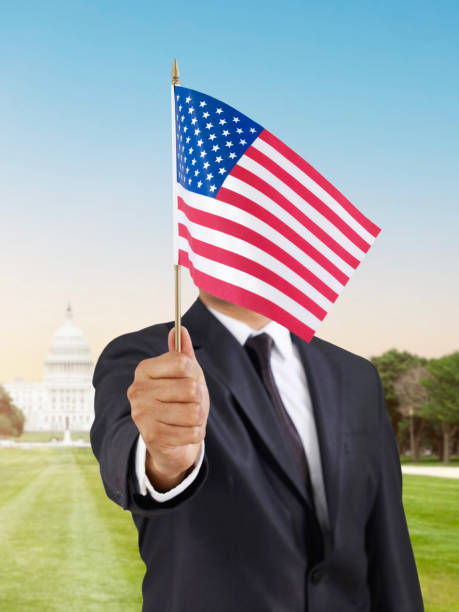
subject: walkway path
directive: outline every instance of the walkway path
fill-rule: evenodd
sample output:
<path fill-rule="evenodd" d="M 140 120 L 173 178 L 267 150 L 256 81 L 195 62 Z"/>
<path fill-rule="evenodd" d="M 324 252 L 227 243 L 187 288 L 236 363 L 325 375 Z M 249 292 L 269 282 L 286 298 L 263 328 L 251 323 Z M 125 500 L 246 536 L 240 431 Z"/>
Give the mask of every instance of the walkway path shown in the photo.
<path fill-rule="evenodd" d="M 438 477 L 447 478 L 459 479 L 459 467 L 453 466 L 429 466 L 407 465 L 402 465 L 402 473 L 405 474 L 415 475 L 430 476 Z"/>

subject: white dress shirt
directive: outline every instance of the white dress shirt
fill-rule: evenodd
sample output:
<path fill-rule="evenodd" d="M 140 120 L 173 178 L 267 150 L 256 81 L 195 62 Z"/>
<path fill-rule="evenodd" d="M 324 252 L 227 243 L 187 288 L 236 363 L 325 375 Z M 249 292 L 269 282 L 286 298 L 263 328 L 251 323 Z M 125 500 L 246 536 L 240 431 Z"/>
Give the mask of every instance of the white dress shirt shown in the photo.
<path fill-rule="evenodd" d="M 292 342 L 289 330 L 272 320 L 260 330 L 255 330 L 243 322 L 206 306 L 214 315 L 235 337 L 243 346 L 249 336 L 257 335 L 264 332 L 270 335 L 274 342 L 271 358 L 271 369 L 283 403 L 297 430 L 305 450 L 309 468 L 317 518 L 324 529 L 328 529 L 329 524 L 319 447 L 311 399 L 305 372 L 297 348 Z M 203 460 L 205 449 L 205 441 L 203 440 L 192 472 L 174 488 L 162 493 L 155 490 L 145 473 L 146 446 L 142 438 L 139 434 L 136 451 L 136 471 L 140 493 L 145 496 L 147 492 L 158 501 L 166 501 L 183 491 L 197 476 Z"/>

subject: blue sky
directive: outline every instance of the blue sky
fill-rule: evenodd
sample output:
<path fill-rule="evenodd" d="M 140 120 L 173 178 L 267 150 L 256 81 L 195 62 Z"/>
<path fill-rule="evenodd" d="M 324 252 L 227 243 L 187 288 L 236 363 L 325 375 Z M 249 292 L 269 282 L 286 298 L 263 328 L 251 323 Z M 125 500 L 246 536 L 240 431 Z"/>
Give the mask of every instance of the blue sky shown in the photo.
<path fill-rule="evenodd" d="M 182 84 L 224 100 L 274 132 L 326 176 L 383 231 L 320 328 L 318 335 L 368 357 L 392 346 L 428 355 L 438 355 L 458 348 L 458 208 L 459 108 L 458 61 L 459 4 L 452 2 L 232 2 L 175 2 L 173 6 L 151 2 L 69 2 L 15 2 L 3 7 L 0 28 L 1 77 L 0 190 L 0 272 L 5 293 L 0 306 L 0 342 L 10 350 L 0 356 L 0 380 L 21 373 L 32 379 L 38 377 L 49 336 L 62 318 L 67 300 L 72 300 L 76 318 L 86 332 L 95 356 L 114 335 L 172 317 L 170 146 L 169 82 L 172 59 L 178 56 Z M 185 278 L 184 310 L 197 293 Z"/>

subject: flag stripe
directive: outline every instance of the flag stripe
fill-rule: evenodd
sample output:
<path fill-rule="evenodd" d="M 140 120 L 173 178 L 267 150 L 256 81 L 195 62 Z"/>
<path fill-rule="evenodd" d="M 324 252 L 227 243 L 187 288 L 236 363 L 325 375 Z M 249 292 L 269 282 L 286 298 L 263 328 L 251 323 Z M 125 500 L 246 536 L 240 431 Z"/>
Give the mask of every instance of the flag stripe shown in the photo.
<path fill-rule="evenodd" d="M 305 160 L 266 129 L 258 136 L 291 162 L 319 186 L 337 202 L 364 228 L 376 239 L 381 229 L 364 215 L 337 189 Z"/>
<path fill-rule="evenodd" d="M 313 260 L 324 270 L 332 276 L 342 285 L 346 283 L 349 277 L 340 270 L 336 265 L 300 236 L 281 220 L 257 205 L 256 203 L 237 192 L 221 187 L 216 199 L 221 202 L 233 206 L 250 214 L 259 219 L 278 232 L 303 252 L 302 257 L 306 255 Z"/>
<path fill-rule="evenodd" d="M 253 243 L 224 231 L 196 223 L 192 218 L 195 214 L 195 210 L 190 207 L 185 207 L 181 205 L 177 213 L 179 222 L 184 224 L 193 237 L 203 243 L 208 243 L 210 253 L 214 245 L 219 245 L 227 251 L 249 259 L 280 276 L 313 300 L 318 305 L 324 309 L 329 309 L 338 296 L 338 294 L 329 289 L 326 285 L 322 284 L 323 292 L 318 291 L 315 286 L 308 281 L 309 277 L 314 282 L 318 281 L 306 268 L 299 269 L 299 273 L 292 269 L 277 258 L 269 253 L 265 248 L 261 248 Z M 306 279 L 301 273 L 305 273 Z"/>
<path fill-rule="evenodd" d="M 312 339 L 315 329 L 310 327 L 301 320 L 297 318 L 278 304 L 240 285 L 223 280 L 220 276 L 217 277 L 199 269 L 192 261 L 187 251 L 180 247 L 179 252 L 179 263 L 189 268 L 191 276 L 197 286 L 217 297 L 223 299 L 250 309 L 278 322 L 306 341 L 308 342 Z"/>
<path fill-rule="evenodd" d="M 327 206 L 352 229 L 366 241 L 370 245 L 374 240 L 374 236 L 370 233 L 351 215 L 335 200 L 306 174 L 270 145 L 263 140 L 259 138 L 253 143 L 253 147 L 278 164 L 279 166 L 311 192 L 321 201 Z"/>
<path fill-rule="evenodd" d="M 304 293 L 276 273 L 252 259 L 231 251 L 208 243 L 200 240 L 193 236 L 187 226 L 183 223 L 179 223 L 179 236 L 186 239 L 193 253 L 242 271 L 269 284 L 277 289 L 305 308 L 321 321 L 328 311 L 322 308 Z"/>
<path fill-rule="evenodd" d="M 233 237 L 244 242 L 250 247 L 259 249 L 279 262 L 294 272 L 319 293 L 332 303 L 336 300 L 338 293 L 332 290 L 329 286 L 314 275 L 311 271 L 269 239 L 245 226 L 211 213 L 205 212 L 189 205 L 179 196 L 178 205 L 179 209 L 191 223 L 195 224 L 219 233 L 219 237 L 226 242 L 225 235 L 229 236 L 228 241 Z M 323 303 L 321 298 L 317 295 L 316 302 Z"/>
<path fill-rule="evenodd" d="M 242 209 L 248 202 L 241 200 L 242 196 L 235 195 L 235 203 L 237 197 L 237 205 L 192 192 L 191 193 L 178 184 L 178 194 L 190 206 L 204 213 L 215 215 L 215 219 L 210 218 L 213 227 L 221 230 L 226 220 L 232 223 L 224 225 L 230 230 L 235 231 L 237 236 L 250 242 L 253 237 L 258 241 L 263 238 L 268 240 L 264 248 L 275 248 L 270 253 L 298 272 L 298 268 L 293 268 L 293 261 L 297 261 L 314 276 L 335 292 L 339 293 L 350 278 L 330 264 L 333 274 L 319 264 L 303 250 L 292 241 L 296 236 L 294 232 L 289 232 L 288 236 L 292 235 L 291 241 L 273 227 Z M 281 257 L 282 251 L 291 256 L 291 264 Z M 206 224 L 204 216 L 201 221 L 197 220 L 200 224 Z M 314 285 L 320 290 L 320 285 Z M 308 245 L 301 242 L 301 246 Z M 257 241 L 256 246 L 261 246 Z"/>
<path fill-rule="evenodd" d="M 322 214 L 302 198 L 291 188 L 262 165 L 249 157 L 245 155 L 238 161 L 238 165 L 253 173 L 267 183 L 271 185 L 296 207 L 302 211 L 324 231 L 330 235 L 335 240 L 348 252 L 360 261 L 363 257 L 366 254 L 359 248 L 339 229 Z M 222 185 L 224 186 L 231 176 L 231 173 Z"/>
<path fill-rule="evenodd" d="M 366 253 L 370 246 L 357 232 L 347 225 L 345 221 L 340 217 L 312 192 L 275 162 L 259 150 L 252 146 L 245 152 L 245 156 L 250 158 L 257 162 L 268 170 L 296 193 L 306 202 L 312 206 L 332 223 L 350 240 L 359 248 Z"/>
<path fill-rule="evenodd" d="M 278 206 L 292 217 L 288 221 L 296 226 L 299 222 L 308 233 L 309 239 L 322 252 L 321 247 L 321 243 L 327 247 L 326 251 L 331 251 L 350 266 L 354 269 L 359 265 L 359 259 L 350 253 L 330 235 L 330 233 L 324 230 L 290 201 L 286 198 L 270 184 L 262 178 L 241 165 L 237 164 L 232 170 L 230 174 L 224 182 L 224 187 L 241 192 L 243 189 L 233 186 L 235 178 L 246 184 L 249 188 L 251 199 L 263 205 L 263 208 L 269 208 L 274 215 Z M 331 252 L 329 255 L 336 264 L 336 260 Z"/>

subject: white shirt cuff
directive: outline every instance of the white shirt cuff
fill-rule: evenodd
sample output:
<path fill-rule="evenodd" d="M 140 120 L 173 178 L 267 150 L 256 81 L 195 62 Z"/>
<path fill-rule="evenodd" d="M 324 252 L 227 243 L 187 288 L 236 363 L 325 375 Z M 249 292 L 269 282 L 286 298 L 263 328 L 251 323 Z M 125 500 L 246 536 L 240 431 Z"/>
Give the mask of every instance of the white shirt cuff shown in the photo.
<path fill-rule="evenodd" d="M 165 492 L 159 492 L 154 488 L 146 474 L 146 445 L 140 433 L 136 444 L 135 463 L 135 467 L 139 493 L 145 496 L 148 492 L 157 502 L 164 502 L 176 496 L 184 490 L 195 480 L 200 468 L 204 457 L 205 447 L 205 443 L 202 439 L 201 448 L 195 461 L 193 470 L 177 485 L 171 489 Z"/>

